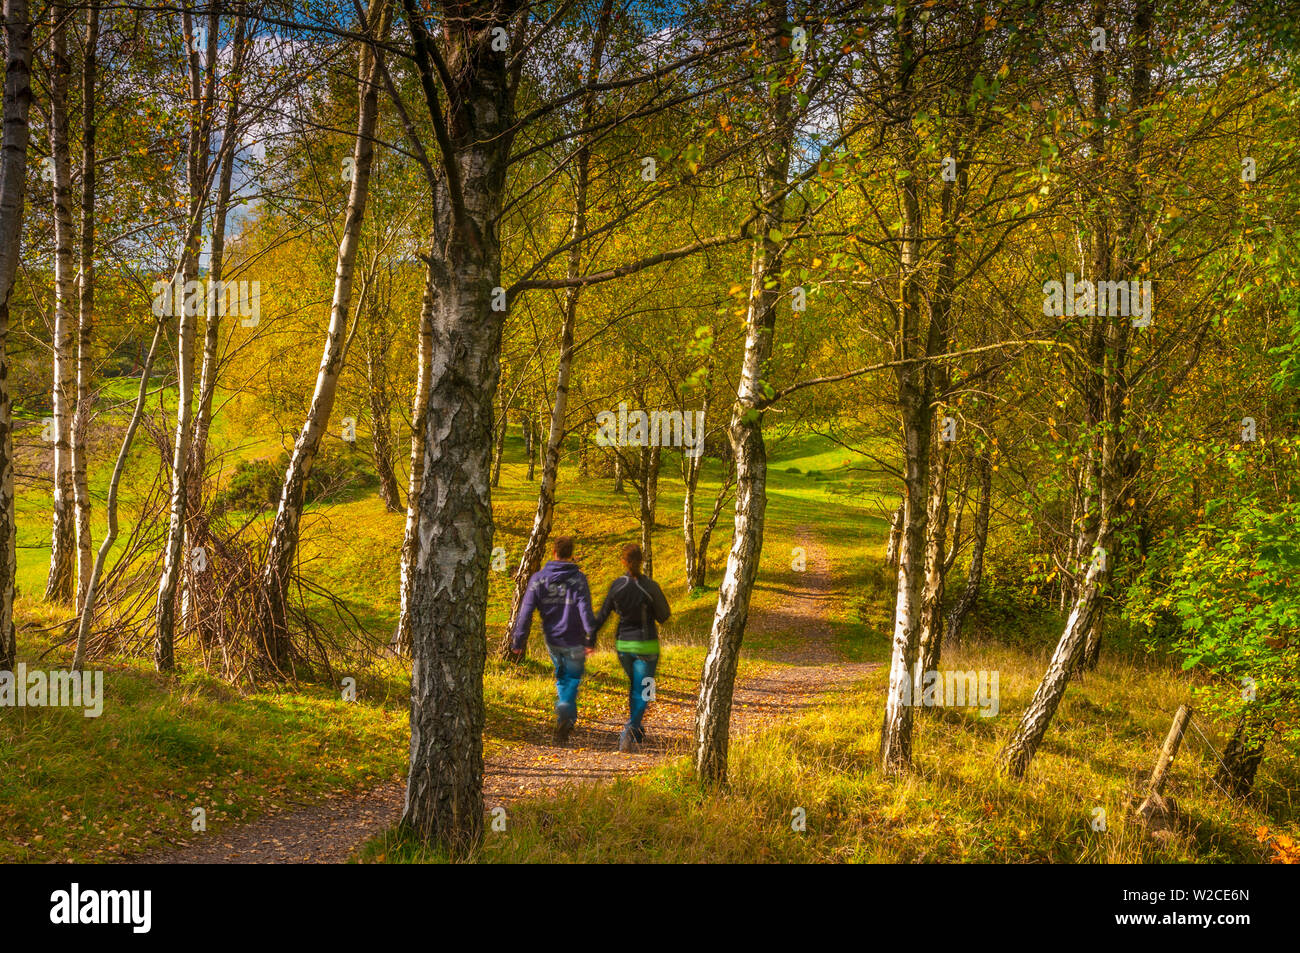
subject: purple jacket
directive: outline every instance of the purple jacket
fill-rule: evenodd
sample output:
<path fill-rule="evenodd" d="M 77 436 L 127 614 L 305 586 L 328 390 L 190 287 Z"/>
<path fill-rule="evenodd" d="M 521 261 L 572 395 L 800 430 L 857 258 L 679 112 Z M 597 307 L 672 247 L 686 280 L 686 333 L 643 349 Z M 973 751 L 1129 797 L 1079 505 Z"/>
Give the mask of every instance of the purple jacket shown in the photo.
<path fill-rule="evenodd" d="M 594 644 L 596 626 L 587 579 L 574 561 L 552 560 L 530 578 L 516 623 L 512 644 L 516 651 L 525 650 L 530 630 L 533 611 L 540 613 L 546 644 L 561 647 L 589 646 Z"/>

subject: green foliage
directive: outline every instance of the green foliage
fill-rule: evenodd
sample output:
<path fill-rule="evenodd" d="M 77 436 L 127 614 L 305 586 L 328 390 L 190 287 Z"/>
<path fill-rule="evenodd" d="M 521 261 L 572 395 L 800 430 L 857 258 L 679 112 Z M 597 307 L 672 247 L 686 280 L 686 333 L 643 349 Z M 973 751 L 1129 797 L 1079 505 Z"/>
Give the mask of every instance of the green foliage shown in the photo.
<path fill-rule="evenodd" d="M 1183 668 L 1205 676 L 1196 690 L 1199 708 L 1220 720 L 1246 719 L 1266 736 L 1276 734 L 1291 745 L 1300 740 L 1300 698 L 1295 687 L 1300 665 L 1300 592 L 1294 582 L 1300 567 L 1300 503 L 1289 502 L 1269 504 L 1251 496 L 1237 503 L 1216 498 L 1206 504 L 1206 521 L 1164 541 L 1152 555 L 1145 571 L 1129 592 L 1128 616 L 1146 628 L 1151 646 L 1163 644 L 1182 660 Z"/>
<path fill-rule="evenodd" d="M 216 508 L 219 513 L 233 510 L 256 511 L 277 505 L 284 475 L 289 463 L 289 452 L 283 452 L 274 464 L 266 459 L 243 460 L 237 464 L 228 484 L 216 497 Z M 308 478 L 305 503 L 338 500 L 348 489 L 375 485 L 377 479 L 367 466 L 368 462 L 358 450 L 333 451 L 324 449 L 316 458 Z"/>

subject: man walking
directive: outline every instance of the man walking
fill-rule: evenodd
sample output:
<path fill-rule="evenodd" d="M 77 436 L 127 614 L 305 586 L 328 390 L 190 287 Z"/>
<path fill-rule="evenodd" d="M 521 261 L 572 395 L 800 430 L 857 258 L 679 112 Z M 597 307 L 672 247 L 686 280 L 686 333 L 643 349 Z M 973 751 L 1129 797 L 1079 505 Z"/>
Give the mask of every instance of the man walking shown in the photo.
<path fill-rule="evenodd" d="M 554 741 L 558 746 L 566 743 L 576 721 L 578 689 L 585 669 L 585 658 L 593 649 L 596 628 L 587 579 L 573 560 L 574 542 L 573 537 L 558 537 L 554 543 L 554 558 L 530 578 L 512 638 L 512 654 L 517 660 L 525 655 L 534 609 L 540 614 L 547 648 L 554 666 L 557 697 Z"/>

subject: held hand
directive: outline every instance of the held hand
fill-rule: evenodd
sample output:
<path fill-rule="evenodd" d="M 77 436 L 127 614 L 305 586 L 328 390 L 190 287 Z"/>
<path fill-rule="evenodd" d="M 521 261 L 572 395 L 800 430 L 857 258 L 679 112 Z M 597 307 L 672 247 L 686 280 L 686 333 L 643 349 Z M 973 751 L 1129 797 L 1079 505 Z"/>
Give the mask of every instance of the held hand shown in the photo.
<path fill-rule="evenodd" d="M 585 647 L 585 653 L 588 657 L 594 654 L 596 651 L 595 647 Z"/>

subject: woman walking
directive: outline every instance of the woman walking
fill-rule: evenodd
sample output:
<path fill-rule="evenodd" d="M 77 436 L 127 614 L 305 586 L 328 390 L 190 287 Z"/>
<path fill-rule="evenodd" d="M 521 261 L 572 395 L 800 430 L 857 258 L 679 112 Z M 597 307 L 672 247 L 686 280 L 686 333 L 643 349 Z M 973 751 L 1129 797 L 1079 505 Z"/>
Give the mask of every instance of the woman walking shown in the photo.
<path fill-rule="evenodd" d="M 645 737 L 642 720 L 649 702 L 654 696 L 654 679 L 660 651 L 656 626 L 670 618 L 670 608 L 660 588 L 653 580 L 640 573 L 643 555 L 639 545 L 631 543 L 623 547 L 621 558 L 627 572 L 612 583 L 595 621 L 595 631 L 599 631 L 612 612 L 617 612 L 619 618 L 615 638 L 615 646 L 619 660 L 629 679 L 629 717 L 620 735 L 619 748 L 621 752 L 630 752 L 634 744 L 642 743 Z"/>

